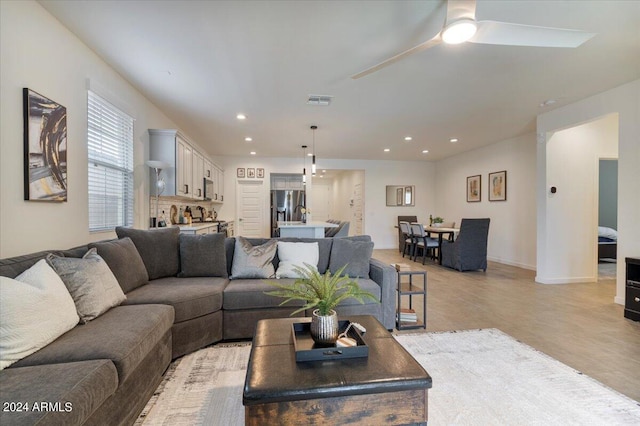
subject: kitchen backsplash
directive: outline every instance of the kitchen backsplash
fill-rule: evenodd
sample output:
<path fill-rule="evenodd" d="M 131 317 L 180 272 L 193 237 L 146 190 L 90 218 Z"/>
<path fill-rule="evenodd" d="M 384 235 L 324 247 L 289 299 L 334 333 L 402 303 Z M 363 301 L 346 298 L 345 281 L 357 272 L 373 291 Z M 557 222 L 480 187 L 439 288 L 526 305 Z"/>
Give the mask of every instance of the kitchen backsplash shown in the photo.
<path fill-rule="evenodd" d="M 216 216 L 214 203 L 206 201 L 188 201 L 182 198 L 176 197 L 161 197 L 159 198 L 158 209 L 158 213 L 160 217 L 164 213 L 165 220 L 168 222 L 171 220 L 170 215 L 171 207 L 175 205 L 178 212 L 182 206 L 183 212 L 188 205 L 191 209 L 192 213 L 195 222 L 201 217 L 201 211 L 196 207 L 201 207 L 206 209 L 202 212 L 206 211 L 205 215 L 215 218 Z M 152 218 L 155 213 L 156 201 L 155 197 L 150 197 L 150 215 Z"/>

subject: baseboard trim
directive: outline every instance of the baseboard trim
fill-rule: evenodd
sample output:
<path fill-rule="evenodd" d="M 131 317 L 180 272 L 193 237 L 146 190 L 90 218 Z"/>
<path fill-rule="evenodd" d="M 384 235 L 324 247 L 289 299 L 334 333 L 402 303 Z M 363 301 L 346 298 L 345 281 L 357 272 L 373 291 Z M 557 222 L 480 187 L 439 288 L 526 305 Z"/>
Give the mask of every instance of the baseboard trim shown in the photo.
<path fill-rule="evenodd" d="M 556 278 L 549 278 L 538 276 L 536 276 L 535 279 L 536 282 L 542 284 L 561 284 L 584 283 L 588 283 L 597 282 L 597 277 L 584 277 L 570 278 L 566 277 Z"/>
<path fill-rule="evenodd" d="M 506 260 L 504 259 L 487 256 L 487 260 L 499 263 L 517 267 L 524 269 L 535 271 L 536 270 L 535 266 L 522 263 L 513 261 Z"/>

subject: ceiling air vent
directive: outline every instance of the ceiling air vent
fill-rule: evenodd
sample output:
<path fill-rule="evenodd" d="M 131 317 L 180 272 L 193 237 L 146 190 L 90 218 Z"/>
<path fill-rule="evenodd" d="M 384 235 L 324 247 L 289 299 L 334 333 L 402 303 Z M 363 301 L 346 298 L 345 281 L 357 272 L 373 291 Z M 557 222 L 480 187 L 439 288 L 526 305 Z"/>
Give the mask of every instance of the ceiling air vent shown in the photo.
<path fill-rule="evenodd" d="M 330 105 L 333 96 L 325 95 L 309 95 L 308 97 L 307 104 L 311 105 L 326 106 Z"/>

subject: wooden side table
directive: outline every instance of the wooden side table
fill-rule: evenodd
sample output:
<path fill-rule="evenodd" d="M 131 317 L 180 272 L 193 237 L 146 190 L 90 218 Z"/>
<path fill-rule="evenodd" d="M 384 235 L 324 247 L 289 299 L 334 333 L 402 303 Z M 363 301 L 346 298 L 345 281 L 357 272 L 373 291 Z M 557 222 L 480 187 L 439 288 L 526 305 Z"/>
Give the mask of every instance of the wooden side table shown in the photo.
<path fill-rule="evenodd" d="M 427 272 L 422 270 L 398 270 L 397 304 L 396 327 L 399 330 L 414 329 L 421 328 L 426 329 L 426 317 L 427 313 L 426 309 L 427 297 Z M 422 318 L 416 318 L 416 322 L 410 321 L 401 321 L 400 315 L 402 307 L 402 296 L 409 295 L 409 309 L 413 310 L 413 296 L 422 296 L 423 307 L 422 314 Z M 418 285 L 413 279 L 422 276 L 422 286 Z M 407 277 L 404 281 L 402 278 Z"/>

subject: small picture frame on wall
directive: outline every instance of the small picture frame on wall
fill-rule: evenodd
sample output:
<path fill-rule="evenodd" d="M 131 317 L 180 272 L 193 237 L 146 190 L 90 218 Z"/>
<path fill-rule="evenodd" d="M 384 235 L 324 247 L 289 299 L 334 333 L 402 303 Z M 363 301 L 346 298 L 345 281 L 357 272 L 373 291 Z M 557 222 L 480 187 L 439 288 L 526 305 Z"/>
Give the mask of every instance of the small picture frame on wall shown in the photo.
<path fill-rule="evenodd" d="M 498 172 L 494 172 L 489 174 L 489 201 L 507 201 L 507 171 L 500 171 Z"/>
<path fill-rule="evenodd" d="M 244 178 L 245 176 L 245 168 L 237 168 L 237 178 Z"/>
<path fill-rule="evenodd" d="M 250 178 L 255 178 L 255 168 L 247 168 L 247 177 Z"/>
<path fill-rule="evenodd" d="M 467 184 L 466 188 L 467 196 L 467 202 L 481 202 L 481 175 L 475 175 L 467 177 Z"/>
<path fill-rule="evenodd" d="M 67 112 L 65 107 L 48 98 L 28 88 L 23 88 L 24 142 L 24 200 L 31 201 L 44 201 L 63 202 L 67 201 Z"/>
<path fill-rule="evenodd" d="M 256 177 L 259 178 L 264 178 L 264 168 L 257 168 L 256 171 Z"/>

